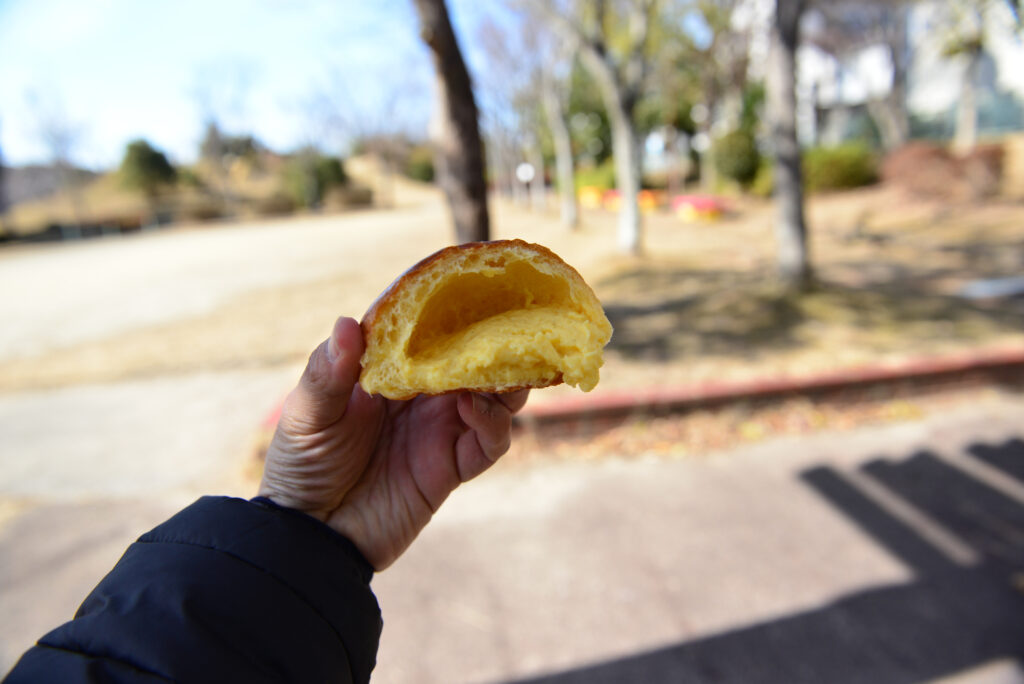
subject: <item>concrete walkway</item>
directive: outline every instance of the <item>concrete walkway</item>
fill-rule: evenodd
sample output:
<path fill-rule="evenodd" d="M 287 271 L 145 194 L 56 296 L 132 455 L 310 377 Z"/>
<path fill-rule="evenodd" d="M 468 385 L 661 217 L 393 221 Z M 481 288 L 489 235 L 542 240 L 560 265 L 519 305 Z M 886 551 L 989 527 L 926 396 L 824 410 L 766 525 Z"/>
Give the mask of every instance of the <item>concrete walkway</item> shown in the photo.
<path fill-rule="evenodd" d="M 925 421 L 797 440 L 778 440 L 732 452 L 672 462 L 615 461 L 523 467 L 507 464 L 457 492 L 405 558 L 375 579 L 386 622 L 375 682 L 649 682 L 892 683 L 933 681 L 1024 682 L 1024 399 L 1007 396 Z"/>
<path fill-rule="evenodd" d="M 373 581 L 384 611 L 385 629 L 374 682 L 857 682 L 1024 682 L 1024 399 L 1005 394 L 920 422 L 768 442 L 735 451 L 676 461 L 626 461 L 524 465 L 508 462 L 455 493 L 407 555 Z M 129 542 L 185 502 L 181 492 L 141 498 L 75 500 L 35 505 L 14 515 L 0 530 L 0 672 L 6 670 L 35 637 L 66 618 Z"/>

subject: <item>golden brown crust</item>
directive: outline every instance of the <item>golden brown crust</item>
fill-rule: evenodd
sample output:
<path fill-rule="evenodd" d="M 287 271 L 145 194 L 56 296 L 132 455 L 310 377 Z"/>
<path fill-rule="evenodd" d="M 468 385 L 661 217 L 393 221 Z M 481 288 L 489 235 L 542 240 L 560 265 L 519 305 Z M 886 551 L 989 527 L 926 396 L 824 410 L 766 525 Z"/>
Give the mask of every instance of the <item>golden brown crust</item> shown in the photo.
<path fill-rule="evenodd" d="M 438 396 L 466 392 L 471 392 L 497 394 L 506 394 L 519 391 L 526 389 L 541 389 L 559 385 L 564 383 L 561 375 L 549 383 L 521 385 L 513 387 L 498 388 L 482 386 L 476 387 L 466 387 L 434 393 L 413 392 L 399 396 L 388 397 L 397 400 L 409 400 L 421 394 L 425 394 L 429 396 Z"/>
<path fill-rule="evenodd" d="M 585 281 L 575 268 L 565 262 L 547 247 L 517 239 L 467 243 L 446 247 L 424 258 L 409 268 L 391 283 L 375 300 L 367 310 L 360 323 L 364 338 L 368 344 L 379 320 L 385 318 L 397 302 L 402 300 L 406 289 L 414 284 L 418 277 L 443 262 L 467 257 L 474 252 L 501 254 L 509 249 L 521 249 L 544 261 L 548 261 L 569 272 L 585 286 Z M 565 381 L 561 373 L 547 382 L 511 387 L 479 386 L 462 388 L 437 393 L 442 394 L 466 391 L 504 393 L 530 388 L 540 388 L 558 385 Z M 407 395 L 391 397 L 398 399 L 409 399 L 423 392 L 415 392 Z"/>
<path fill-rule="evenodd" d="M 397 278 L 378 296 L 365 313 L 360 323 L 365 338 L 372 329 L 381 312 L 389 308 L 393 302 L 400 298 L 402 290 L 419 274 L 426 271 L 436 262 L 444 260 L 457 254 L 461 255 L 476 251 L 500 251 L 508 247 L 517 247 L 536 252 L 545 257 L 561 264 L 582 279 L 578 271 L 564 261 L 548 248 L 542 245 L 528 242 L 518 239 L 465 243 L 444 248 L 424 258 L 409 268 Z"/>

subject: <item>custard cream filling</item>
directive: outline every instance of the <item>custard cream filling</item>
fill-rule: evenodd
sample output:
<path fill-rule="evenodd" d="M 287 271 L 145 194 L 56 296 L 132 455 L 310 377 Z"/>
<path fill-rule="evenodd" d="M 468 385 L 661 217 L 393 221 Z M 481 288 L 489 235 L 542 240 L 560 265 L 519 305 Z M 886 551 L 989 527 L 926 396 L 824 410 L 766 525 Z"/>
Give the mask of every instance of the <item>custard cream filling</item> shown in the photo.
<path fill-rule="evenodd" d="M 511 387 L 516 386 L 524 374 L 553 381 L 560 373 L 564 382 L 589 392 L 598 383 L 604 342 L 595 326 L 581 313 L 552 306 L 511 310 L 483 319 L 451 334 L 432 341 L 429 347 L 421 350 L 409 359 L 406 380 L 411 387 L 440 387 L 451 390 L 478 384 Z"/>

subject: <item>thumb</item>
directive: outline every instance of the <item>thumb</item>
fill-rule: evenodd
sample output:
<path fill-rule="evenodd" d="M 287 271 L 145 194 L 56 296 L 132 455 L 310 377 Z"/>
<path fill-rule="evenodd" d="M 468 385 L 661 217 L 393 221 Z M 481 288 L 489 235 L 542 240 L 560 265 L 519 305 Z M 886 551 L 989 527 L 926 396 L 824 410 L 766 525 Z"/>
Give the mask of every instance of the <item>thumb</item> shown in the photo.
<path fill-rule="evenodd" d="M 286 399 L 282 413 L 282 420 L 303 433 L 310 434 L 330 426 L 343 416 L 347 408 L 349 399 L 360 374 L 360 359 L 364 350 L 364 341 L 359 323 L 352 318 L 342 317 L 336 321 L 331 336 L 312 353 L 298 385 Z"/>

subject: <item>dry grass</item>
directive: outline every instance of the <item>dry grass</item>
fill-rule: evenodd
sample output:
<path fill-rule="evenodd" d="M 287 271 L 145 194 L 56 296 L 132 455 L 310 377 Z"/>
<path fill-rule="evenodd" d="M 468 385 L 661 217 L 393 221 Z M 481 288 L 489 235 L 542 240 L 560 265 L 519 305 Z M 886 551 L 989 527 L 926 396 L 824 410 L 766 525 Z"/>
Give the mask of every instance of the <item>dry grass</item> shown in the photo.
<path fill-rule="evenodd" d="M 72 195 L 66 191 L 60 191 L 53 196 L 20 203 L 10 208 L 4 217 L 4 228 L 16 235 L 30 234 L 45 229 L 48 224 L 73 224 L 79 215 L 83 220 L 98 221 L 115 217 L 143 216 L 147 211 L 147 206 L 141 194 L 128 191 L 122 187 L 115 173 L 99 177 L 79 188 L 76 196 L 77 208 Z"/>
<path fill-rule="evenodd" d="M 1006 390 L 988 387 L 964 386 L 934 392 L 911 388 L 849 392 L 847 397 L 818 398 L 796 397 L 789 399 L 736 402 L 721 406 L 657 416 L 635 416 L 609 424 L 587 426 L 576 424 L 553 426 L 540 430 L 526 428 L 516 435 L 506 461 L 527 466 L 539 460 L 597 460 L 611 457 L 620 458 L 683 459 L 704 457 L 744 445 L 782 436 L 796 437 L 822 431 L 839 433 L 861 427 L 891 424 L 942 414 L 962 404 L 1005 400 Z"/>
<path fill-rule="evenodd" d="M 43 231 L 51 224 L 72 225 L 80 221 L 88 223 L 115 223 L 127 220 L 143 223 L 149 220 L 151 209 L 141 192 L 126 189 L 118 173 L 111 171 L 79 186 L 75 194 L 63 189 L 50 196 L 20 203 L 10 208 L 0 219 L 0 235 L 7 231 L 13 235 L 24 236 Z M 175 209 L 177 213 L 187 215 L 201 209 L 221 208 L 222 183 L 227 182 L 229 195 L 235 200 L 230 208 L 235 217 L 246 219 L 256 217 L 252 203 L 266 199 L 282 190 L 281 161 L 266 160 L 261 168 L 239 161 L 229 170 L 225 182 L 204 161 L 190 168 L 204 185 L 200 188 L 179 184 L 171 190 L 165 190 L 159 203 L 161 207 Z M 373 190 L 376 204 L 382 206 L 421 201 L 425 195 L 433 195 L 433 190 L 384 173 L 377 162 L 372 158 L 356 157 L 346 160 L 346 168 L 351 177 Z"/>

